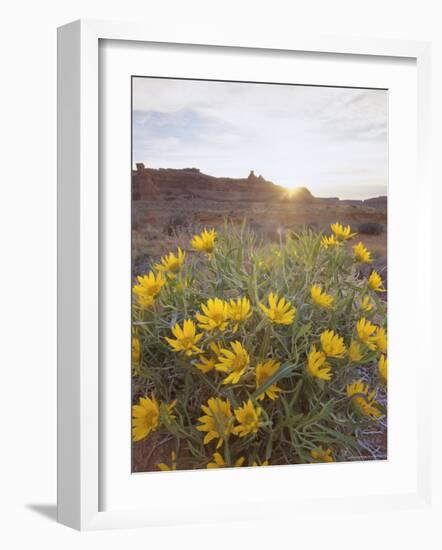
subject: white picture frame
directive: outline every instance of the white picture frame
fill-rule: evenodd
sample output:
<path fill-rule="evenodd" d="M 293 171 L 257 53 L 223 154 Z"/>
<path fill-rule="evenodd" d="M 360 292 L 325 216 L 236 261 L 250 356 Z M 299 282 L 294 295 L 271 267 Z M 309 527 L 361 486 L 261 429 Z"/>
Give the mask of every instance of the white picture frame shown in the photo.
<path fill-rule="evenodd" d="M 103 298 L 100 282 L 101 273 L 100 224 L 101 195 L 99 170 L 100 138 L 99 50 L 101 41 L 125 41 L 126 45 L 147 43 L 181 44 L 227 48 L 234 55 L 235 49 L 244 54 L 248 49 L 277 52 L 306 52 L 324 54 L 412 59 L 416 64 L 417 96 L 417 142 L 419 251 L 419 265 L 414 275 L 419 288 L 416 306 L 429 313 L 431 305 L 431 289 L 430 224 L 431 186 L 428 173 L 430 141 L 430 43 L 349 38 L 282 37 L 268 44 L 265 38 L 243 39 L 223 31 L 218 37 L 186 36 L 186 31 L 168 36 L 160 30 L 134 24 L 93 21 L 76 21 L 60 28 L 58 34 L 58 356 L 58 522 L 80 530 L 147 526 L 195 521 L 182 505 L 167 513 L 160 506 L 156 514 L 150 509 L 121 507 L 103 511 L 100 491 L 103 475 L 100 455 L 103 451 L 100 417 L 104 410 L 100 402 L 100 373 L 102 369 L 99 344 L 101 331 L 100 303 Z M 417 402 L 416 425 L 417 429 L 416 488 L 406 494 L 398 492 L 337 497 L 333 506 L 343 512 L 352 508 L 356 500 L 362 509 L 427 507 L 431 501 L 430 432 L 428 421 L 430 403 L 423 389 L 430 386 L 429 361 L 421 364 L 416 387 Z M 331 501 L 321 497 L 294 502 L 281 497 L 285 510 L 302 507 L 302 513 L 329 507 Z M 261 501 L 244 513 L 234 508 L 230 514 L 201 513 L 199 520 L 259 518 Z M 423 315 L 420 346 L 424 347 L 431 338 L 430 315 Z M 181 472 L 164 479 L 168 487 L 195 473 Z M 216 472 L 216 476 L 234 476 L 234 483 L 239 483 L 237 471 Z M 276 467 L 264 470 L 273 470 L 280 482 L 284 479 L 284 470 Z M 271 475 L 240 472 L 252 483 L 254 475 Z"/>

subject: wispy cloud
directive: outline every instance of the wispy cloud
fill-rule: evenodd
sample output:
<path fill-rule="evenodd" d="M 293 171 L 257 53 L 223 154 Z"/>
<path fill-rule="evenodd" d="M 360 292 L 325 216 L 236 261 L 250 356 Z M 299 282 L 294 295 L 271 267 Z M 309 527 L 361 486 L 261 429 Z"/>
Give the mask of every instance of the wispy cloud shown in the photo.
<path fill-rule="evenodd" d="M 209 174 L 221 176 L 244 177 L 252 169 L 277 183 L 288 186 L 306 185 L 319 196 L 365 197 L 386 193 L 388 168 L 387 149 L 387 92 L 376 90 L 360 90 L 318 87 L 137 78 L 134 82 L 134 162 L 141 162 L 154 167 L 185 167 L 194 166 Z"/>

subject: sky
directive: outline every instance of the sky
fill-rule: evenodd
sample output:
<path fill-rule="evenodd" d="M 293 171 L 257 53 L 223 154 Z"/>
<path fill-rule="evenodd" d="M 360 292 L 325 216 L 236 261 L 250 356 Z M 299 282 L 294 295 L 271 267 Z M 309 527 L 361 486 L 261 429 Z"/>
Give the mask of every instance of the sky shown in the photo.
<path fill-rule="evenodd" d="M 141 162 L 152 168 L 178 168 L 195 167 L 212 176 L 243 178 L 252 170 L 279 185 L 289 188 L 305 186 L 316 196 L 361 199 L 387 194 L 388 164 L 388 91 L 378 90 L 272 84 L 145 78 L 133 78 L 133 163 Z"/>

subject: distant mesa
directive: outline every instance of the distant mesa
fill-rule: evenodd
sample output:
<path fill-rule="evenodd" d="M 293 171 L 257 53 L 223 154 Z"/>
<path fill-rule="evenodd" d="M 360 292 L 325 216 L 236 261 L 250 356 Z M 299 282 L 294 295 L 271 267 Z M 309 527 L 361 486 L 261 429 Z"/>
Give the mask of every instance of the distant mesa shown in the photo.
<path fill-rule="evenodd" d="M 387 204 L 387 196 L 379 196 L 373 198 L 367 199 L 363 201 L 364 205 L 373 207 L 374 208 L 386 208 Z"/>
<path fill-rule="evenodd" d="M 345 206 L 349 206 L 356 207 L 358 206 L 371 207 L 377 210 L 386 210 L 388 200 L 387 196 L 379 196 L 363 200 L 361 199 L 340 199 L 337 197 L 326 197 L 316 198 L 317 202 L 329 205 L 337 204 Z"/>
<path fill-rule="evenodd" d="M 261 202 L 278 202 L 311 203 L 315 202 L 332 204 L 337 201 L 343 203 L 336 198 L 324 199 L 315 198 L 307 187 L 298 187 L 289 190 L 266 179 L 261 174 L 256 175 L 253 169 L 246 178 L 215 177 L 202 173 L 198 168 L 192 167 L 180 169 L 164 168 L 155 169 L 147 167 L 142 163 L 136 163 L 136 169 L 132 171 L 132 200 L 145 200 L 166 201 L 204 199 L 212 201 Z M 381 197 L 364 202 L 371 206 L 376 207 L 380 204 L 386 204 L 385 199 Z M 362 204 L 362 201 L 350 201 L 349 202 Z"/>
<path fill-rule="evenodd" d="M 199 198 L 216 201 L 261 202 L 277 202 L 290 200 L 296 202 L 314 201 L 315 199 L 308 189 L 304 187 L 289 192 L 286 188 L 278 185 L 251 170 L 247 178 L 238 178 L 216 177 L 205 174 L 195 167 L 182 169 L 162 168 L 156 169 L 147 167 L 142 163 L 137 163 L 132 175 L 132 200 L 182 200 Z"/>

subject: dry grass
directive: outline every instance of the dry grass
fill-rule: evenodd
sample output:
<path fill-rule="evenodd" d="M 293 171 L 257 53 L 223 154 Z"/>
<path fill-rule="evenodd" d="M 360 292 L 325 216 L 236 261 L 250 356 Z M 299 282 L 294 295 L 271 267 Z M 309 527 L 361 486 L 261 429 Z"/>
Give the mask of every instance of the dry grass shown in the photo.
<path fill-rule="evenodd" d="M 275 203 L 225 202 L 194 199 L 186 201 L 133 201 L 133 215 L 132 248 L 134 261 L 141 256 L 157 257 L 177 246 L 181 246 L 184 250 L 188 248 L 189 239 L 195 230 L 203 226 L 220 227 L 226 218 L 231 222 L 240 225 L 246 218 L 251 228 L 269 241 L 277 242 L 279 238 L 279 231 L 288 229 L 299 232 L 305 226 L 329 232 L 329 225 L 337 220 L 345 224 L 350 223 L 353 227 L 362 222 L 378 222 L 386 228 L 387 222 L 386 212 L 369 207 L 343 205 L 307 204 L 296 204 L 288 202 Z M 385 258 L 387 253 L 387 236 L 386 230 L 380 235 L 359 235 L 358 237 L 374 254 L 374 258 Z"/>

